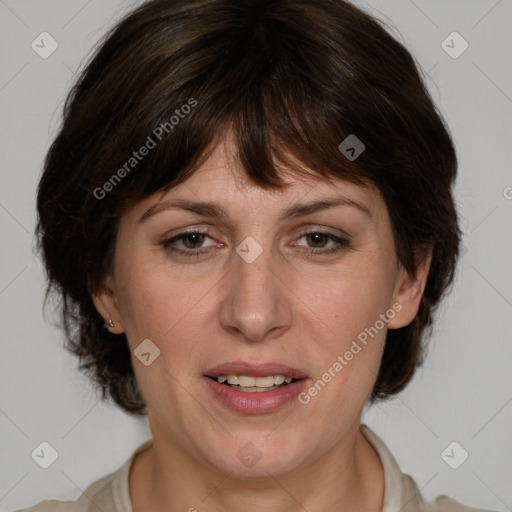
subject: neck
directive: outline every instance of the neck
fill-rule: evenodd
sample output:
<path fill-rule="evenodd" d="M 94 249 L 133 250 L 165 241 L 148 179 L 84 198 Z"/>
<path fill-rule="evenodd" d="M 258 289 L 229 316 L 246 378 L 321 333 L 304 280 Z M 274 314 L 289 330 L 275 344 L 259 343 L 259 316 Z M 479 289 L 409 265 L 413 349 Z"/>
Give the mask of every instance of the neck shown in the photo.
<path fill-rule="evenodd" d="M 177 445 L 169 444 L 166 438 L 153 436 L 153 448 L 137 456 L 130 471 L 130 490 L 133 512 L 141 512 L 149 509 L 156 512 L 210 511 L 237 512 L 242 509 L 246 512 L 259 512 L 262 508 L 269 512 L 286 510 L 292 512 L 336 510 L 342 512 L 353 510 L 381 511 L 383 506 L 384 488 L 383 468 L 376 452 L 360 431 L 358 425 L 354 425 L 333 448 L 307 466 L 292 472 L 257 479 L 239 478 L 232 474 L 224 474 L 201 463 Z"/>

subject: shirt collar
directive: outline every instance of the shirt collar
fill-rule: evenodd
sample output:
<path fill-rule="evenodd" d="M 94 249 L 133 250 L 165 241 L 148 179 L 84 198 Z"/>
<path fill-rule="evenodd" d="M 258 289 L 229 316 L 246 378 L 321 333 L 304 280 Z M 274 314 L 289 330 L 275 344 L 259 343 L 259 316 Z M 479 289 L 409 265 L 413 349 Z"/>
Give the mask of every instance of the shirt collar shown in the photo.
<path fill-rule="evenodd" d="M 396 460 L 382 439 L 372 430 L 366 424 L 361 424 L 360 429 L 362 433 L 368 441 L 374 448 L 379 456 L 383 468 L 385 485 L 384 500 L 382 512 L 399 512 L 417 511 L 423 508 L 425 504 L 421 496 L 420 492 L 412 478 L 402 472 Z"/>

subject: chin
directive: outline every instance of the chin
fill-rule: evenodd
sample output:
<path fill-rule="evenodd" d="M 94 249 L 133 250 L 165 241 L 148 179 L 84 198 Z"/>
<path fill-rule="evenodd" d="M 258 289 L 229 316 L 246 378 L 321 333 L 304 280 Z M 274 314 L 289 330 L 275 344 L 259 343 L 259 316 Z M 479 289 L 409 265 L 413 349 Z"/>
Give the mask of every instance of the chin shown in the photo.
<path fill-rule="evenodd" d="M 270 475 L 276 477 L 293 471 L 305 463 L 305 451 L 304 443 L 290 442 L 290 435 L 286 443 L 286 436 L 277 436 L 273 439 L 269 439 L 269 432 L 258 434 L 236 436 L 223 450 L 220 445 L 216 445 L 214 451 L 204 455 L 210 464 L 223 473 L 230 474 L 232 478 L 251 479 L 268 479 Z"/>

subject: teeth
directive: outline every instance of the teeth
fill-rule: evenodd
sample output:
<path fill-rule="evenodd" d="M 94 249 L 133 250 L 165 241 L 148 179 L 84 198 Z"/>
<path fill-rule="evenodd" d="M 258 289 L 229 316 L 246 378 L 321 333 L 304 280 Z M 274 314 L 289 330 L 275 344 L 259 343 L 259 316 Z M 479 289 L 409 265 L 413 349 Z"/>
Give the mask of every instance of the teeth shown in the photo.
<path fill-rule="evenodd" d="M 274 384 L 276 385 L 280 385 L 284 383 L 286 379 L 284 376 L 280 375 L 276 375 L 275 377 L 274 375 Z"/>
<path fill-rule="evenodd" d="M 242 375 L 221 375 L 216 378 L 219 383 L 224 383 L 226 382 L 231 385 L 237 385 L 241 387 L 248 388 L 256 387 L 259 388 L 270 388 L 274 386 L 278 386 L 284 383 L 290 384 L 293 380 L 292 377 L 286 377 L 282 375 L 278 375 L 261 377 L 254 377 Z"/>

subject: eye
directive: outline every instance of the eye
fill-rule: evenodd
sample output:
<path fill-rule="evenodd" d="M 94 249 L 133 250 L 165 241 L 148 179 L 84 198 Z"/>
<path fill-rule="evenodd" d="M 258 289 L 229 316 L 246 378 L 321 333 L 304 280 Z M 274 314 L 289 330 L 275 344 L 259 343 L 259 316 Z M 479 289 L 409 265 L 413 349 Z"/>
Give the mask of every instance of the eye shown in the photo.
<path fill-rule="evenodd" d="M 190 230 L 179 234 L 163 241 L 159 243 L 167 250 L 188 256 L 197 256 L 209 251 L 205 250 L 197 250 L 203 248 L 203 245 L 206 239 L 213 240 L 208 231 L 203 232 L 195 230 Z M 210 247 L 212 244 L 206 247 Z"/>
<path fill-rule="evenodd" d="M 178 234 L 170 238 L 163 240 L 160 244 L 167 250 L 186 256 L 194 256 L 198 257 L 203 254 L 209 252 L 209 248 L 216 245 L 208 230 L 203 231 L 195 230 L 190 230 Z M 317 230 L 304 232 L 299 235 L 298 240 L 305 239 L 309 247 L 305 247 L 300 244 L 294 243 L 290 245 L 299 247 L 301 253 L 305 253 L 309 255 L 325 255 L 337 253 L 350 246 L 349 237 L 341 237 L 329 232 Z M 207 240 L 213 242 L 208 245 L 204 245 Z"/>
<path fill-rule="evenodd" d="M 341 251 L 345 248 L 351 246 L 348 237 L 341 237 L 329 232 L 315 230 L 313 231 L 304 232 L 299 236 L 298 240 L 305 239 L 309 243 L 311 242 L 310 249 L 306 248 L 301 251 L 312 255 L 321 255 L 332 254 Z M 326 245 L 331 241 L 331 245 Z"/>

